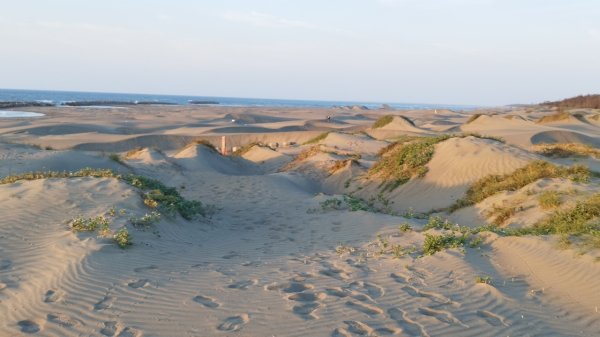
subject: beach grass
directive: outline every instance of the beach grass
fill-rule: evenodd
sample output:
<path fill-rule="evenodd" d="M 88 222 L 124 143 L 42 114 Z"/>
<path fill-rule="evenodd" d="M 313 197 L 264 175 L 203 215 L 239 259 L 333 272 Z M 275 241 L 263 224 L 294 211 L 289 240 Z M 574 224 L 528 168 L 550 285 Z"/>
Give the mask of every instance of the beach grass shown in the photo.
<path fill-rule="evenodd" d="M 461 208 L 473 205 L 501 191 L 515 191 L 535 181 L 545 178 L 567 178 L 577 182 L 587 182 L 591 174 L 590 170 L 586 167 L 581 165 L 577 165 L 569 167 L 560 167 L 545 161 L 538 160 L 533 162 L 506 175 L 491 175 L 483 178 L 474 183 L 467 191 L 465 196 L 457 201 L 447 209 L 451 212 L 453 212 Z"/>

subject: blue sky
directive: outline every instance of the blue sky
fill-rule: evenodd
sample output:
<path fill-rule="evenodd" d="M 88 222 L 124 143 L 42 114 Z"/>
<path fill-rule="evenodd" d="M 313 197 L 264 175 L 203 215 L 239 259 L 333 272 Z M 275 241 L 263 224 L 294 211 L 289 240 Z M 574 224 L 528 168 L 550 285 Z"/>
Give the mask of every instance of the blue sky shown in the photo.
<path fill-rule="evenodd" d="M 160 1 L 112 0 L 94 1 L 68 0 L 38 1 L 5 1 L 0 11 L 0 87 L 11 88 L 154 93 L 249 97 L 432 103 L 480 104 L 490 105 L 537 102 L 600 91 L 600 0 L 278 0 Z"/>

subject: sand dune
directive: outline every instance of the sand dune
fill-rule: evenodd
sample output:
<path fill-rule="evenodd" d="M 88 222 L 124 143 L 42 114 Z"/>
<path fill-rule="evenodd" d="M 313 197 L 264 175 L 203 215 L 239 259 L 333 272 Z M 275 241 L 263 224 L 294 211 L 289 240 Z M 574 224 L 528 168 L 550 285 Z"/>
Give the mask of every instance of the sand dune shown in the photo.
<path fill-rule="evenodd" d="M 194 171 L 210 171 L 219 172 L 227 174 L 242 174 L 244 167 L 242 161 L 237 161 L 232 157 L 227 157 L 223 156 L 213 149 L 203 144 L 191 144 L 175 154 L 173 157 L 173 162 L 187 170 Z"/>
<path fill-rule="evenodd" d="M 390 123 L 378 128 L 374 128 L 368 129 L 365 132 L 372 137 L 378 139 L 385 139 L 398 136 L 404 134 L 423 134 L 429 132 L 425 130 L 416 126 L 411 120 L 406 117 L 402 116 L 394 116 Z"/>
<path fill-rule="evenodd" d="M 380 182 L 368 172 L 380 158 L 378 153 L 394 140 L 382 141 L 355 130 L 369 128 L 380 112 L 356 110 L 296 109 L 149 106 L 107 110 L 97 116 L 82 108 L 35 108 L 47 116 L 25 122 L 0 119 L 0 178 L 29 171 L 74 171 L 88 166 L 142 175 L 127 183 L 123 176 L 7 180 L 0 187 L 0 336 L 528 336 L 595 336 L 599 335 L 600 249 L 576 244 L 586 237 L 573 235 L 571 246 L 558 248 L 564 238 L 558 235 L 510 236 L 488 230 L 471 236 L 463 246 L 441 249 L 431 256 L 424 248 L 438 237 L 461 234 L 445 229 L 424 229 L 428 220 L 415 214 L 449 206 L 480 178 L 496 174 L 506 174 L 543 157 L 531 152 L 530 145 L 545 142 L 578 142 L 599 146 L 593 123 L 539 124 L 531 122 L 548 111 L 521 112 L 503 108 L 463 125 L 470 115 L 451 111 L 401 112 L 416 123 L 398 119 L 383 133 L 424 137 L 446 133 L 447 127 L 505 138 L 506 143 L 472 136 L 450 138 L 436 144 L 423 177 L 415 176 L 394 190 L 382 192 Z M 499 192 L 453 213 L 435 213 L 462 226 L 475 227 L 495 220 L 490 212 L 496 206 L 519 208 L 500 224 L 507 228 L 527 228 L 559 210 L 564 211 L 597 193 L 598 179 L 592 176 L 588 181 L 563 178 L 540 179 L 517 189 Z M 207 209 L 207 216 L 188 219 L 152 204 L 149 194 L 172 203 L 175 192 L 187 202 L 199 199 Z M 100 217 L 107 219 L 110 232 L 103 237 L 99 230 L 78 233 L 69 228 L 70 219 Z M 223 156 L 199 140 L 218 146 L 224 134 L 229 147 L 245 147 L 242 154 Z M 121 250 L 111 236 L 122 227 L 128 228 L 133 244 Z M 168 193 L 139 189 L 139 182 L 147 178 L 157 179 L 168 188 Z M 538 197 L 545 191 L 556 192 L 562 202 L 552 208 L 542 208 Z M 557 164 L 594 163 L 594 158 L 547 159 Z M 305 125 L 324 130 L 283 132 L 281 128 Z M 165 213 L 147 224 L 138 220 L 151 212 Z M 237 128 L 237 133 L 212 133 L 210 129 Z M 300 145 L 325 131 L 330 132 L 315 143 Z M 328 114 L 346 123 L 325 122 Z M 61 151 L 42 149 L 60 143 Z M 232 125 L 228 118 L 249 123 Z M 416 149 L 405 155 L 420 157 Z M 263 132 L 263 128 L 280 129 L 276 132 Z"/>
<path fill-rule="evenodd" d="M 282 167 L 290 162 L 292 159 L 291 157 L 273 150 L 267 147 L 255 145 L 242 155 L 243 158 L 259 165 L 266 171 L 278 171 Z"/>
<path fill-rule="evenodd" d="M 576 143 L 587 144 L 593 146 L 600 146 L 600 137 L 592 137 L 578 132 L 563 130 L 552 130 L 534 134 L 531 138 L 531 143 L 534 144 L 550 143 L 548 144 L 557 143 Z"/>
<path fill-rule="evenodd" d="M 359 153 L 361 154 L 374 155 L 382 148 L 387 145 L 387 143 L 375 140 L 363 134 L 351 134 L 331 132 L 321 141 L 319 143 L 327 147 L 342 151 Z"/>
<path fill-rule="evenodd" d="M 399 187 L 390 194 L 388 198 L 394 202 L 394 208 L 403 212 L 410 208 L 418 212 L 427 212 L 433 209 L 444 208 L 451 204 L 465 193 L 470 184 L 485 176 L 495 174 L 505 174 L 525 165 L 537 157 L 520 149 L 503 144 L 496 141 L 476 138 L 471 136 L 464 138 L 452 138 L 436 145 L 434 156 L 427 165 L 428 173 L 421 179 L 415 179 Z M 357 194 L 365 196 L 375 193 L 380 187 L 381 182 L 374 181 Z"/>

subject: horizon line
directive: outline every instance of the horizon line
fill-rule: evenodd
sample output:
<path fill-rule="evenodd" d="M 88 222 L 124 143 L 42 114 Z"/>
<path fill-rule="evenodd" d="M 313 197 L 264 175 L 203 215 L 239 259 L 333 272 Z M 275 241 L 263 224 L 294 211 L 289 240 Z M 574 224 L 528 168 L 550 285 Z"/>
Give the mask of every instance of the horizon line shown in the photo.
<path fill-rule="evenodd" d="M 376 101 L 366 100 L 362 101 L 358 100 L 321 99 L 293 98 L 279 98 L 257 97 L 230 96 L 186 94 L 177 94 L 130 92 L 108 91 L 98 91 L 94 90 L 90 91 L 81 90 L 51 89 L 35 89 L 13 88 L 0 88 L 0 90 L 30 91 L 45 92 L 43 91 L 70 93 L 86 93 L 109 94 L 136 95 L 155 95 L 179 97 L 192 97 L 215 98 L 232 98 L 241 99 L 262 100 L 285 101 L 319 102 L 326 103 L 358 103 L 367 104 L 414 105 L 431 105 L 450 106 L 473 107 L 497 107 L 514 105 L 515 104 L 495 105 L 473 104 L 449 103 L 434 103 L 412 102 Z"/>

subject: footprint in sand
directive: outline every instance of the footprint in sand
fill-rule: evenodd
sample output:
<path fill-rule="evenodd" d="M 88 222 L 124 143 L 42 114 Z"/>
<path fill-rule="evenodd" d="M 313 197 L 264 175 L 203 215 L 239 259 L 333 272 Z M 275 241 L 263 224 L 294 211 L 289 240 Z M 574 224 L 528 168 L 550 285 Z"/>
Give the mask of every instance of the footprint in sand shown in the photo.
<path fill-rule="evenodd" d="M 59 291 L 52 290 L 48 290 L 44 296 L 44 302 L 48 303 L 52 303 L 57 302 L 61 300 L 63 296 L 63 293 Z"/>
<path fill-rule="evenodd" d="M 390 276 L 395 282 L 400 283 L 408 283 L 410 279 L 410 277 L 406 275 L 397 273 L 391 273 Z"/>
<path fill-rule="evenodd" d="M 0 271 L 10 270 L 9 269 L 11 268 L 13 264 L 11 260 L 5 259 L 4 260 L 0 260 Z"/>
<path fill-rule="evenodd" d="M 469 326 L 463 323 L 459 320 L 453 315 L 449 312 L 445 310 L 438 310 L 427 307 L 421 307 L 417 309 L 422 315 L 430 316 L 435 318 L 441 322 L 449 324 L 459 325 L 469 329 Z"/>
<path fill-rule="evenodd" d="M 346 329 L 342 328 L 337 328 L 332 332 L 331 337 L 351 337 L 351 335 Z"/>
<path fill-rule="evenodd" d="M 374 306 L 367 304 L 351 301 L 347 301 L 346 304 L 348 307 L 366 314 L 366 315 L 373 316 L 379 315 L 383 313 L 383 310 L 375 306 Z"/>
<path fill-rule="evenodd" d="M 300 304 L 293 307 L 293 312 L 297 315 L 307 320 L 316 319 L 320 318 L 314 314 L 314 311 L 320 308 L 322 304 L 315 302 L 307 302 L 309 303 Z"/>
<path fill-rule="evenodd" d="M 399 335 L 402 331 L 403 330 L 392 327 L 391 327 L 386 326 L 382 327 L 375 329 L 375 336 L 394 335 Z"/>
<path fill-rule="evenodd" d="M 425 280 L 432 275 L 431 272 L 427 271 L 428 270 L 412 267 L 408 267 L 407 269 L 417 278 L 419 282 L 425 284 Z"/>
<path fill-rule="evenodd" d="M 392 308 L 388 310 L 389 317 L 394 320 L 401 327 L 403 332 L 408 335 L 417 337 L 415 336 L 430 337 L 423 326 L 417 322 L 413 320 L 408 317 L 406 312 L 402 310 L 396 308 Z"/>
<path fill-rule="evenodd" d="M 148 286 L 150 283 L 151 282 L 147 279 L 139 279 L 139 280 L 128 283 L 128 286 L 135 289 L 142 288 Z"/>
<path fill-rule="evenodd" d="M 146 271 L 155 270 L 159 269 L 158 266 L 153 265 L 149 265 L 151 266 L 139 267 L 134 269 L 134 272 L 139 273 L 145 272 Z"/>
<path fill-rule="evenodd" d="M 113 304 L 115 300 L 115 298 L 107 295 L 104 298 L 94 305 L 94 310 L 98 311 L 100 310 L 104 310 L 110 308 Z"/>
<path fill-rule="evenodd" d="M 117 331 L 119 328 L 119 323 L 116 321 L 107 321 L 103 323 L 103 327 L 100 331 L 101 334 L 105 336 L 111 337 L 115 336 Z"/>
<path fill-rule="evenodd" d="M 493 326 L 498 326 L 503 325 L 508 327 L 509 325 L 506 321 L 504 317 L 498 315 L 488 311 L 484 310 L 477 310 L 477 315 L 485 320 L 489 324 Z"/>
<path fill-rule="evenodd" d="M 286 293 L 299 293 L 308 290 L 314 289 L 314 286 L 310 284 L 306 284 L 302 282 L 291 281 L 286 283 L 274 283 L 266 285 L 264 289 L 269 291 L 280 290 Z"/>
<path fill-rule="evenodd" d="M 403 290 L 410 295 L 414 297 L 419 297 L 426 298 L 432 301 L 437 302 L 441 304 L 451 304 L 452 302 L 450 299 L 440 294 L 432 292 L 423 291 L 412 286 L 407 285 L 401 288 Z"/>
<path fill-rule="evenodd" d="M 326 288 L 325 291 L 327 294 L 333 296 L 337 297 L 342 298 L 348 297 L 350 294 L 349 292 L 345 290 L 340 287 L 336 287 L 332 288 Z"/>
<path fill-rule="evenodd" d="M 248 289 L 248 287 L 255 285 L 258 283 L 258 280 L 254 279 L 252 280 L 245 280 L 236 282 L 227 286 L 227 288 L 235 289 L 244 290 Z"/>
<path fill-rule="evenodd" d="M 120 332 L 122 333 L 119 333 L 118 337 L 141 337 L 143 336 L 143 332 L 140 330 L 135 328 L 129 327 L 127 327 Z"/>
<path fill-rule="evenodd" d="M 328 296 L 324 293 L 314 293 L 308 292 L 306 293 L 299 293 L 291 295 L 287 298 L 290 300 L 301 302 L 313 302 L 324 299 Z"/>
<path fill-rule="evenodd" d="M 17 323 L 21 331 L 21 332 L 28 333 L 36 333 L 42 330 L 40 324 L 32 320 L 22 320 Z"/>
<path fill-rule="evenodd" d="M 241 256 L 238 252 L 232 251 L 227 254 L 223 256 L 222 255 L 222 259 L 230 259 L 238 257 L 242 257 Z"/>
<path fill-rule="evenodd" d="M 217 329 L 221 331 L 239 331 L 243 326 L 249 322 L 249 318 L 248 314 L 240 314 L 242 315 L 233 316 L 229 317 L 222 322 L 218 327 L 217 325 Z"/>
<path fill-rule="evenodd" d="M 360 281 L 356 281 L 351 283 L 350 283 L 348 287 L 353 290 L 357 290 L 361 291 L 363 290 L 372 298 L 378 298 L 384 295 L 385 293 L 384 288 L 376 284 L 368 282 Z"/>
<path fill-rule="evenodd" d="M 288 282 L 282 290 L 283 292 L 290 293 L 299 293 L 304 291 L 309 290 L 314 288 L 314 286 L 310 284 L 306 284 L 302 282 Z"/>
<path fill-rule="evenodd" d="M 69 328 L 76 327 L 84 325 L 84 323 L 78 320 L 74 319 L 67 315 L 62 313 L 51 313 L 47 315 L 47 319 L 48 321 L 59 325 L 63 327 Z"/>
<path fill-rule="evenodd" d="M 346 320 L 348 321 L 344 321 L 344 322 L 347 326 L 349 332 L 362 336 L 370 336 L 374 335 L 375 330 L 371 327 L 363 322 L 351 320 Z"/>
<path fill-rule="evenodd" d="M 328 263 L 322 263 L 323 267 L 325 267 L 325 269 L 320 270 L 319 273 L 325 276 L 326 276 L 340 280 L 346 280 L 350 278 L 350 277 L 347 271 L 336 267 L 335 266 Z"/>
<path fill-rule="evenodd" d="M 193 298 L 193 302 L 194 301 L 201 304 L 206 307 L 209 308 L 213 309 L 218 307 L 222 304 L 219 303 L 214 299 L 213 298 L 201 295 L 198 295 Z"/>
<path fill-rule="evenodd" d="M 362 302 L 369 303 L 375 303 L 375 300 L 369 296 L 365 294 L 352 291 L 352 295 L 351 296 L 352 298 Z"/>

